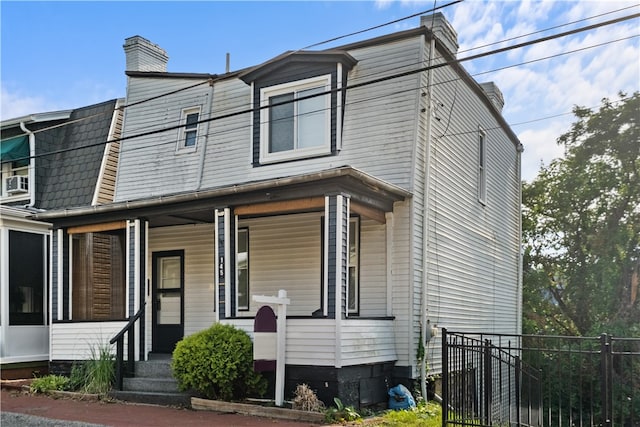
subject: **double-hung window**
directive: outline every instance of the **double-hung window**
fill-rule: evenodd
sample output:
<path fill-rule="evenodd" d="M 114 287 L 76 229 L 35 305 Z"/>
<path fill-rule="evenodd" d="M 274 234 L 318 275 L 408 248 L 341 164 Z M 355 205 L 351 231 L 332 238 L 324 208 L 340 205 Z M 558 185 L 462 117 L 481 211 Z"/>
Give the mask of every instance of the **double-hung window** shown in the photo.
<path fill-rule="evenodd" d="M 486 134 L 483 129 L 479 129 L 478 134 L 478 199 L 482 205 L 486 204 L 487 190 L 487 176 L 486 153 Z"/>
<path fill-rule="evenodd" d="M 260 152 L 261 162 L 277 161 L 325 154 L 329 154 L 331 150 L 331 135 L 330 131 L 331 115 L 330 75 L 307 79 L 293 83 L 282 84 L 261 89 L 261 104 L 264 108 L 261 121 L 260 138 L 261 143 Z"/>
<path fill-rule="evenodd" d="M 196 108 L 184 109 L 182 113 L 181 124 L 182 124 L 179 141 L 178 149 L 195 149 L 198 137 L 198 123 L 200 116 L 200 107 Z"/>
<path fill-rule="evenodd" d="M 348 278 L 347 301 L 349 314 L 357 314 L 359 310 L 359 235 L 360 225 L 359 218 L 350 218 L 349 231 L 349 251 Z"/>

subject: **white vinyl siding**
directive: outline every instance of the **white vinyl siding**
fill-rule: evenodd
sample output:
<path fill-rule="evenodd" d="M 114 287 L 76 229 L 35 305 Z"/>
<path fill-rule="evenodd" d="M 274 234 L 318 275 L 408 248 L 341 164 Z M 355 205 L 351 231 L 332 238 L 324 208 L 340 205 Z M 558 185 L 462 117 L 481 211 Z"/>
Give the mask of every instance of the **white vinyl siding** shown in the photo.
<path fill-rule="evenodd" d="M 111 347 L 115 354 L 115 344 L 110 346 L 109 342 L 127 323 L 127 321 L 111 321 L 109 322 L 84 322 L 62 323 L 54 323 L 50 326 L 51 330 L 51 347 L 50 360 L 86 360 L 91 359 L 95 352 L 102 347 Z"/>
<path fill-rule="evenodd" d="M 321 215 L 315 213 L 262 218 L 256 219 L 240 220 L 238 226 L 242 228 L 248 228 L 250 236 L 249 249 L 251 255 L 250 272 L 250 295 L 277 295 L 280 289 L 286 290 L 291 303 L 287 309 L 287 314 L 293 316 L 309 316 L 320 307 L 321 253 Z M 250 299 L 249 311 L 238 313 L 242 316 L 254 316 L 260 305 Z"/>
<path fill-rule="evenodd" d="M 152 265 L 151 267 L 152 253 L 156 252 L 178 250 L 184 250 L 184 304 L 185 310 L 184 323 L 184 334 L 188 335 L 211 326 L 215 321 L 215 306 L 213 253 L 214 241 L 214 228 L 211 224 L 155 228 L 149 229 L 149 246 L 147 270 L 149 274 L 149 283 L 151 283 Z M 147 304 L 147 336 L 151 338 L 151 304 Z M 150 350 L 151 343 L 147 342 Z"/>
<path fill-rule="evenodd" d="M 207 84 L 182 91 L 154 102 L 147 102 L 126 107 L 122 140 L 120 144 L 120 154 L 115 195 L 115 201 L 130 200 L 193 190 L 198 188 L 202 158 L 202 146 L 206 145 L 207 125 L 199 125 L 197 146 L 182 150 L 180 155 L 176 155 L 176 149 L 183 134 L 181 126 L 183 109 L 200 108 L 200 117 L 206 117 L 209 113 L 211 88 Z M 126 102 L 129 105 L 148 98 L 193 85 L 198 80 L 188 79 L 180 79 L 134 78 L 130 77 Z M 167 128 L 172 129 L 134 138 L 137 135 Z"/>
<path fill-rule="evenodd" d="M 456 78 L 456 74 L 449 68 L 440 68 L 434 75 L 434 103 L 444 105 L 436 111 L 433 130 L 430 177 L 427 280 L 428 304 L 428 317 L 431 323 L 452 330 L 472 332 L 519 333 L 518 269 L 520 241 L 519 230 L 520 203 L 518 194 L 519 178 L 516 147 L 500 128 L 485 104 L 481 102 L 476 91 Z M 485 160 L 486 188 L 491 188 L 491 203 L 486 205 L 478 203 L 478 129 L 485 129 Z M 440 373 L 440 342 L 437 338 L 430 343 L 427 351 L 430 374 Z M 418 332 L 420 319 L 417 314 L 414 320 Z M 420 287 L 416 286 L 415 299 L 420 295 Z M 444 114 L 451 109 L 455 114 Z"/>

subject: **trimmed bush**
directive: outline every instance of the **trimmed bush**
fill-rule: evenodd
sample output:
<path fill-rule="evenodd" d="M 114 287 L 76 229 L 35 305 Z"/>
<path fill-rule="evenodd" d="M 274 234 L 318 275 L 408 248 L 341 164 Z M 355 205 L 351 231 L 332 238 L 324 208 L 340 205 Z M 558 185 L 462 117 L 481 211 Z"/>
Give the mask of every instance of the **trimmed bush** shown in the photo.
<path fill-rule="evenodd" d="M 173 353 L 172 368 L 180 389 L 183 391 L 191 389 L 209 399 L 216 399 L 229 401 L 242 399 L 250 395 L 262 396 L 266 389 L 266 382 L 263 377 L 253 371 L 253 352 L 251 340 L 247 333 L 230 325 L 216 324 L 208 329 L 186 337 L 177 344 Z"/>

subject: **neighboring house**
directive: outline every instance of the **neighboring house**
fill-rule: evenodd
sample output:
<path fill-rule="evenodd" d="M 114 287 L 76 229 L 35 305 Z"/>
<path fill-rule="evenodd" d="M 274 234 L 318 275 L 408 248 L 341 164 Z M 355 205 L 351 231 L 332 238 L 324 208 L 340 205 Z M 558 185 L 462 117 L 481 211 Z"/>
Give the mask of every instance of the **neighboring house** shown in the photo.
<path fill-rule="evenodd" d="M 137 35 L 125 41 L 128 83 L 124 125 L 114 203 L 41 213 L 36 218 L 53 223 L 51 358 L 56 369 L 89 353 L 89 346 L 107 342 L 140 310 L 145 316 L 135 335 L 135 358 L 144 360 L 152 353 L 170 353 L 179 339 L 218 322 L 232 324 L 252 334 L 254 316 L 260 305 L 252 297 L 286 290 L 291 302 L 287 309 L 286 376 L 287 394 L 299 383 L 308 383 L 327 404 L 337 395 L 350 404 L 365 405 L 386 400 L 387 386 L 420 378 L 421 336 L 437 324 L 454 330 L 520 333 L 521 302 L 520 259 L 520 143 L 501 115 L 502 95 L 494 84 L 479 85 L 456 60 L 457 35 L 441 14 L 422 18 L 420 27 L 327 50 L 288 52 L 258 66 L 219 75 L 166 72 L 167 52 Z M 84 279 L 100 267 L 82 262 L 95 256 L 87 241 L 101 241 L 110 253 L 111 292 L 125 299 L 105 301 L 108 317 L 98 310 L 94 284 Z M 439 342 L 430 340 L 426 349 L 430 375 L 440 372 Z"/>
<path fill-rule="evenodd" d="M 29 219 L 34 213 L 46 210 L 93 205 L 113 201 L 119 144 L 105 144 L 107 140 L 119 137 L 122 123 L 122 112 L 117 109 L 117 100 L 73 110 L 34 114 L 1 122 L 0 235 L 0 361 L 3 377 L 23 375 L 27 371 L 47 369 L 49 359 L 49 292 L 50 274 L 49 261 L 51 224 Z"/>

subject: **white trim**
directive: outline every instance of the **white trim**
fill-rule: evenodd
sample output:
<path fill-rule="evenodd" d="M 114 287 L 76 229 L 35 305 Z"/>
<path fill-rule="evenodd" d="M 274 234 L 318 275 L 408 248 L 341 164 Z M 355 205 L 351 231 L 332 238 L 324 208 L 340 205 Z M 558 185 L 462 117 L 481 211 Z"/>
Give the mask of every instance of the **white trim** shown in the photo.
<path fill-rule="evenodd" d="M 57 244 L 58 248 L 57 253 L 58 254 L 57 261 L 57 299 L 58 303 L 56 316 L 58 320 L 62 320 L 62 298 L 61 300 L 62 290 L 63 271 L 64 266 L 63 259 L 64 259 L 63 252 L 63 230 L 58 228 Z"/>
<path fill-rule="evenodd" d="M 338 62 L 337 65 L 337 89 L 335 93 L 336 99 L 336 150 L 339 151 L 342 149 L 342 88 L 343 79 L 342 74 L 342 63 Z M 331 138 L 331 135 L 328 137 Z"/>
<path fill-rule="evenodd" d="M 261 111 L 265 112 L 260 119 L 260 163 L 270 163 L 315 156 L 327 154 L 331 154 L 331 74 L 310 78 L 288 83 L 268 87 L 260 89 L 260 99 Z M 295 147 L 290 150 L 274 153 L 269 153 L 268 149 L 269 145 L 269 138 L 270 114 L 269 101 L 270 97 L 291 93 L 295 94 L 300 91 L 316 88 L 324 86 L 325 92 L 325 112 L 325 127 L 326 131 L 325 140 L 323 145 L 305 148 L 299 148 Z M 298 102 L 294 101 L 294 116 L 295 122 L 297 125 L 297 108 Z M 297 127 L 294 123 L 294 134 L 296 131 Z M 297 139 L 294 135 L 294 144 Z"/>
<path fill-rule="evenodd" d="M 114 110 L 112 116 L 110 127 L 108 132 L 107 141 L 105 144 L 99 173 L 94 190 L 94 196 L 93 194 L 91 205 L 97 205 L 99 197 L 103 182 L 108 159 L 112 143 L 110 141 L 114 140 L 115 129 L 119 112 L 119 109 L 122 103 L 119 98 L 116 102 Z"/>
<path fill-rule="evenodd" d="M 48 277 L 49 275 L 48 294 L 48 309 L 47 324 L 48 326 L 53 325 L 53 286 L 54 282 L 53 273 L 53 268 L 50 267 Z M 52 257 L 53 252 L 54 230 L 49 230 L 49 257 Z M 48 355 L 47 359 L 51 360 L 50 356 L 51 354 L 52 345 L 51 328 L 49 327 L 49 331 L 48 338 L 49 342 L 48 345 Z M 54 265 L 51 263 L 51 267 Z"/>
<path fill-rule="evenodd" d="M 68 279 L 69 281 L 68 294 L 69 301 L 68 318 L 73 321 L 72 312 L 73 314 L 73 237 L 72 233 L 67 235 L 68 241 Z"/>
<path fill-rule="evenodd" d="M 325 195 L 325 205 L 324 228 L 324 244 L 323 269 L 323 285 L 323 315 L 328 317 L 328 274 L 329 266 L 328 262 L 329 242 L 329 197 Z"/>
<path fill-rule="evenodd" d="M 131 250 L 130 243 L 131 233 L 130 228 L 132 224 L 132 220 L 127 220 L 127 223 L 125 237 L 125 275 L 125 317 L 128 318 L 133 314 L 129 310 L 130 281 L 130 248 Z"/>
<path fill-rule="evenodd" d="M 220 321 L 219 308 L 219 298 L 220 294 L 219 292 L 220 288 L 219 271 L 220 266 L 219 263 L 219 256 L 220 256 L 218 244 L 218 232 L 219 220 L 218 218 L 221 214 L 219 210 L 215 208 L 214 213 L 214 256 L 214 305 L 215 321 L 216 323 Z"/>
<path fill-rule="evenodd" d="M 392 212 L 385 212 L 386 222 L 386 231 L 385 235 L 386 239 L 386 283 L 386 316 L 393 316 L 393 291 L 392 287 L 393 281 L 393 271 L 392 267 L 393 263 L 393 256 L 395 247 L 394 232 L 394 216 Z"/>
<path fill-rule="evenodd" d="M 335 316 L 336 320 L 335 339 L 335 368 L 342 368 L 342 340 L 341 327 L 343 322 L 342 315 L 341 297 L 342 293 L 341 278 L 343 273 L 341 268 L 342 258 L 341 244 L 342 240 L 340 236 L 343 230 L 343 223 L 342 206 L 344 202 L 342 195 L 336 195 L 336 252 L 335 268 L 336 273 L 335 280 Z M 348 311 L 345 306 L 345 313 L 349 312 Z"/>
<path fill-rule="evenodd" d="M 224 266 L 225 288 L 225 317 L 229 318 L 233 315 L 231 311 L 231 287 L 229 286 L 230 278 L 230 267 L 231 263 L 230 244 L 230 236 L 231 232 L 230 221 L 230 208 L 225 208 L 224 211 L 225 226 L 224 229 L 224 247 L 225 253 Z"/>

